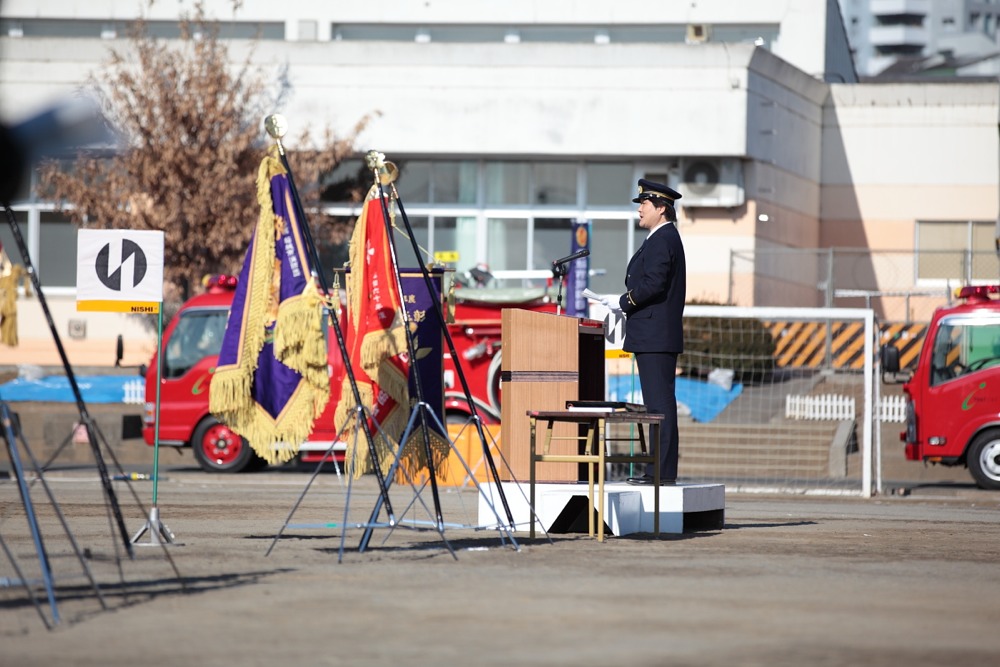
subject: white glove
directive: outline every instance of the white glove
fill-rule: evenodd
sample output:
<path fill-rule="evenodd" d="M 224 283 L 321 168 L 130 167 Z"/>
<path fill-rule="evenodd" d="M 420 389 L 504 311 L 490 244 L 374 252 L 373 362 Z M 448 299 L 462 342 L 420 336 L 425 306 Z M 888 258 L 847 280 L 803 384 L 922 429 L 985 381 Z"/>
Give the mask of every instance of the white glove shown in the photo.
<path fill-rule="evenodd" d="M 601 299 L 601 303 L 612 312 L 621 313 L 621 308 L 618 300 L 612 301 L 609 297 L 604 297 Z"/>
<path fill-rule="evenodd" d="M 599 302 L 608 309 L 613 311 L 620 312 L 621 309 L 617 301 L 612 301 L 609 297 L 600 295 L 587 288 L 582 291 L 582 295 L 589 299 Z"/>

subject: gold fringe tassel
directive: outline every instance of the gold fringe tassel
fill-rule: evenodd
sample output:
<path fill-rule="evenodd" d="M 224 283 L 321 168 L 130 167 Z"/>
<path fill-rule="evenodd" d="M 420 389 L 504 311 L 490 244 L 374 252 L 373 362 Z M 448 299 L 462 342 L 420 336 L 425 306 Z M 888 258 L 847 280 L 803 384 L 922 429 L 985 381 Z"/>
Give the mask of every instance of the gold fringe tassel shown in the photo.
<path fill-rule="evenodd" d="M 272 147 L 260 164 L 257 179 L 257 200 L 260 208 L 248 273 L 247 298 L 243 315 L 241 345 L 238 363 L 216 369 L 210 387 L 210 410 L 223 422 L 246 439 L 256 453 L 272 464 L 288 461 L 297 454 L 299 445 L 311 433 L 314 420 L 322 411 L 329 396 L 329 382 L 322 333 L 322 317 L 315 286 L 310 284 L 300 297 L 292 299 L 279 306 L 276 327 L 275 349 L 281 351 L 282 362 L 302 374 L 305 380 L 289 400 L 286 409 L 275 419 L 251 399 L 251 390 L 260 352 L 265 340 L 265 322 L 269 304 L 271 280 L 275 262 L 274 251 L 277 217 L 274 213 L 270 184 L 272 176 L 287 173 L 278 157 L 276 147 Z M 292 343 L 292 332 L 319 330 L 318 341 Z"/>
<path fill-rule="evenodd" d="M 210 385 L 210 410 L 222 421 L 242 435 L 239 426 L 253 419 L 252 402 L 249 397 L 253 376 L 258 364 L 258 357 L 264 343 L 265 334 L 264 323 L 267 311 L 271 277 L 274 263 L 275 221 L 270 189 L 270 179 L 274 173 L 283 173 L 283 168 L 279 160 L 269 153 L 261 162 L 257 178 L 257 199 L 260 209 L 257 225 L 254 234 L 247 289 L 247 300 L 243 314 L 241 346 L 236 364 L 217 368 Z"/>
<path fill-rule="evenodd" d="M 279 308 L 275 329 L 274 348 L 277 359 L 303 376 L 303 380 L 314 390 L 314 419 L 321 414 L 329 399 L 329 377 L 326 341 L 323 335 L 323 319 L 322 300 L 311 278 L 301 296 L 286 300 Z"/>
<path fill-rule="evenodd" d="M 417 422 L 413 432 L 408 439 L 401 455 L 400 470 L 395 478 L 398 483 L 407 483 L 407 475 L 410 480 L 416 479 L 419 472 L 427 468 L 427 458 L 420 426 Z M 432 429 L 429 429 L 429 436 L 432 459 L 437 478 L 442 481 L 448 477 L 450 464 L 451 442 Z M 402 470 L 406 471 L 405 476 Z"/>

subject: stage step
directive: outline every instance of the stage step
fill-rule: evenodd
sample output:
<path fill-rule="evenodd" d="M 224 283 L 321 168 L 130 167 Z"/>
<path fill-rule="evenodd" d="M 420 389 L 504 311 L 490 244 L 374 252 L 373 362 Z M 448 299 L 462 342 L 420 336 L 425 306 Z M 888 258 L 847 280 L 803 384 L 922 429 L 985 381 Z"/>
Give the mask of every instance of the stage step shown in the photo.
<path fill-rule="evenodd" d="M 681 484 L 660 487 L 660 533 L 681 533 L 702 530 L 720 530 L 724 525 L 725 487 L 721 484 Z M 587 532 L 587 499 L 588 487 L 585 483 L 552 483 L 536 484 L 536 535 L 543 530 L 550 532 Z M 644 486 L 634 486 L 621 482 L 607 482 L 605 486 L 606 534 L 618 536 L 653 531 L 654 488 Z M 531 513 L 529 507 L 530 490 L 528 483 L 503 482 L 502 489 L 513 516 L 517 532 L 527 534 L 530 528 Z M 506 518 L 495 483 L 483 483 L 479 497 L 479 523 L 484 526 L 497 524 L 497 513 L 505 524 Z M 599 504 L 595 497 L 595 511 Z"/>
<path fill-rule="evenodd" d="M 831 472 L 832 462 L 838 461 L 839 468 L 846 467 L 846 453 L 841 442 L 836 452 L 839 422 L 754 424 L 703 424 L 683 420 L 679 426 L 679 476 L 684 479 L 739 477 L 754 477 L 825 478 L 843 476 Z M 609 474 L 619 480 L 632 474 L 626 468 L 613 466 Z M 840 459 L 835 458 L 839 451 Z"/>

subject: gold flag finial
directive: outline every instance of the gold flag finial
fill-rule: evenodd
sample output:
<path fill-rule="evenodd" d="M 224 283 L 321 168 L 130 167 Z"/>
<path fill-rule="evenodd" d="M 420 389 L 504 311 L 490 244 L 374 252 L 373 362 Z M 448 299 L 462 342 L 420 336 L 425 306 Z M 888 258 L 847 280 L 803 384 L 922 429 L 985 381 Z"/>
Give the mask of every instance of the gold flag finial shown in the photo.
<path fill-rule="evenodd" d="M 376 173 L 380 183 L 384 186 L 394 182 L 398 176 L 398 169 L 396 165 L 390 161 L 385 160 L 384 154 L 374 150 L 370 150 L 366 155 L 366 162 L 369 169 Z"/>
<path fill-rule="evenodd" d="M 283 145 L 281 140 L 288 130 L 288 123 L 284 116 L 280 114 L 272 114 L 265 117 L 264 122 L 264 127 L 266 131 L 275 141 L 280 152 L 284 153 Z"/>

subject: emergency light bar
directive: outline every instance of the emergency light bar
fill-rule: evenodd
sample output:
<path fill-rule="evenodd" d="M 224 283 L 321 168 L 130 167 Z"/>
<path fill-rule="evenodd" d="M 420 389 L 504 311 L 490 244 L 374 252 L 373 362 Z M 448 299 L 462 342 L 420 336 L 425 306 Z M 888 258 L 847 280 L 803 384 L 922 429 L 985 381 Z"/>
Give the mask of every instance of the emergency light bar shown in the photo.
<path fill-rule="evenodd" d="M 996 294 L 1000 293 L 1000 285 L 971 285 L 960 288 L 956 294 L 956 298 L 961 299 L 990 300 L 990 295 Z"/>
<path fill-rule="evenodd" d="M 203 278 L 202 283 L 205 288 L 210 291 L 215 291 L 232 290 L 236 288 L 238 281 L 238 277 L 233 275 L 221 274 L 214 274 L 212 275 L 207 275 Z"/>

